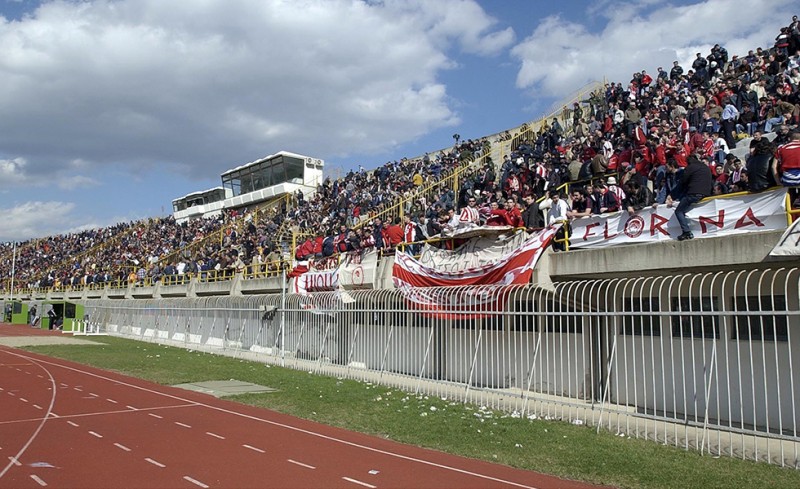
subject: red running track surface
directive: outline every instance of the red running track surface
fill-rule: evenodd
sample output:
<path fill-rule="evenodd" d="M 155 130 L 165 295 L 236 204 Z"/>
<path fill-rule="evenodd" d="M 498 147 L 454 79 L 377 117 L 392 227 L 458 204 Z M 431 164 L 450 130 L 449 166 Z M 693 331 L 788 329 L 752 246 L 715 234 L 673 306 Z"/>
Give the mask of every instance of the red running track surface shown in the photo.
<path fill-rule="evenodd" d="M 156 384 L 62 360 L 0 346 L 0 488 L 209 488 L 426 488 L 587 488 L 591 486 L 531 472 L 405 445 L 195 393 Z M 12 332 L 3 325 L 2 335 Z"/>

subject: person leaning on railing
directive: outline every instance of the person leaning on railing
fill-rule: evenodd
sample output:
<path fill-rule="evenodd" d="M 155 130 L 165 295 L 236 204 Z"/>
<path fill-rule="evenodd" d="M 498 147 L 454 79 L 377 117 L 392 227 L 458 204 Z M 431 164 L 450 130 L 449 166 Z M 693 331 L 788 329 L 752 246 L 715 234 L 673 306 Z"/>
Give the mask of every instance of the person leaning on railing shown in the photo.
<path fill-rule="evenodd" d="M 554 238 L 552 246 L 555 251 L 566 251 L 566 237 L 568 232 L 569 222 L 569 217 L 568 213 L 570 210 L 568 203 L 562 199 L 559 190 L 553 190 L 548 193 L 551 201 L 550 208 L 548 212 L 548 225 L 560 224 L 562 225 L 557 232 Z"/>

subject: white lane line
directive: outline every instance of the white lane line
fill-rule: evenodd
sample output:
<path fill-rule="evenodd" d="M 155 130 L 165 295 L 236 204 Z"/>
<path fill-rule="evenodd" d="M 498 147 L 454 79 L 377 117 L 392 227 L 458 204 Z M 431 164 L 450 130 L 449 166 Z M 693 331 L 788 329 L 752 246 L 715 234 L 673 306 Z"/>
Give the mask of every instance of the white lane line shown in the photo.
<path fill-rule="evenodd" d="M 342 477 L 342 479 L 371 489 L 375 489 L 377 487 L 376 486 L 354 479 L 347 477 Z"/>
<path fill-rule="evenodd" d="M 8 458 L 13 465 L 17 466 L 21 466 L 22 464 L 18 461 L 16 457 L 10 456 Z"/>
<path fill-rule="evenodd" d="M 0 386 L 0 391 L 4 391 L 5 390 L 1 387 Z"/>
<path fill-rule="evenodd" d="M 18 398 L 22 401 L 27 403 L 28 402 L 29 402 L 27 399 L 19 397 L 21 398 Z"/>
<path fill-rule="evenodd" d="M 117 404 L 119 403 L 115 400 L 107 398 L 106 401 L 116 404 Z"/>
<path fill-rule="evenodd" d="M 32 479 L 36 482 L 41 486 L 43 487 L 47 486 L 47 483 L 39 477 L 35 475 L 31 474 L 30 477 Z"/>
<path fill-rule="evenodd" d="M 88 433 L 98 438 L 102 438 L 104 437 L 100 434 L 93 431 L 89 431 Z"/>
<path fill-rule="evenodd" d="M 127 452 L 130 452 L 131 450 L 131 449 L 119 443 L 114 443 L 114 447 L 115 446 Z"/>
<path fill-rule="evenodd" d="M 37 404 L 33 404 L 32 406 L 37 409 L 41 410 L 43 408 Z"/>
<path fill-rule="evenodd" d="M 79 418 L 99 416 L 114 414 L 130 414 L 134 412 L 153 410 L 161 410 L 177 408 L 196 407 L 199 405 L 192 403 L 189 404 L 138 409 L 137 411 L 133 411 L 125 409 L 77 414 L 70 415 L 56 416 L 63 418 Z M 35 418 L 21 419 L 5 421 L 0 421 L 0 426 L 4 425 L 13 424 L 25 423 L 29 422 L 40 421 L 45 418 L 37 417 Z"/>
<path fill-rule="evenodd" d="M 287 459 L 288 462 L 293 464 L 307 468 L 312 470 L 316 469 L 316 467 L 296 461 L 291 459 Z"/>
<path fill-rule="evenodd" d="M 60 386 L 63 387 L 68 387 L 68 384 L 62 383 L 60 383 Z"/>
<path fill-rule="evenodd" d="M 82 389 L 78 387 L 77 387 L 72 388 L 76 391 L 81 392 L 83 392 L 83 389 Z"/>
<path fill-rule="evenodd" d="M 79 425 L 78 424 L 71 421 L 67 421 L 67 423 L 74 427 L 79 427 Z"/>
<path fill-rule="evenodd" d="M 204 489 L 208 489 L 210 487 L 209 486 L 199 481 L 188 476 L 184 476 L 183 479 L 188 481 Z"/>
<path fill-rule="evenodd" d="M 159 419 L 163 419 L 163 417 L 153 413 L 148 413 L 148 415 Z"/>
<path fill-rule="evenodd" d="M 91 377 L 104 380 L 123 386 L 157 395 L 169 399 L 188 403 L 187 405 L 175 406 L 167 406 L 159 409 L 178 407 L 203 407 L 213 411 L 220 412 L 270 425 L 335 443 L 412 462 L 431 467 L 435 467 L 445 470 L 524 489 L 536 489 L 535 487 L 492 476 L 423 459 L 369 446 L 328 435 L 298 426 L 275 421 L 268 419 L 201 402 L 193 401 L 184 397 L 141 386 L 110 377 L 90 372 L 50 360 L 36 359 L 35 364 L 40 365 L 44 364 Z M 31 360 L 34 358 L 11 352 L 15 356 Z M 1 478 L 4 473 L 0 473 Z"/>
<path fill-rule="evenodd" d="M 12 396 L 16 396 L 16 394 L 14 392 L 10 391 L 7 393 Z"/>
<path fill-rule="evenodd" d="M 94 393 L 89 393 L 89 396 L 94 397 L 99 397 L 98 394 Z"/>
<path fill-rule="evenodd" d="M 191 425 L 186 424 L 179 422 L 175 422 L 175 424 L 186 428 L 191 428 Z"/>
<path fill-rule="evenodd" d="M 242 445 L 242 446 L 248 449 L 261 453 L 267 453 L 263 450 L 258 448 L 245 444 Z"/>
<path fill-rule="evenodd" d="M 225 437 L 211 432 L 206 432 L 207 435 L 214 437 L 221 440 L 225 440 Z"/>
<path fill-rule="evenodd" d="M 50 415 L 51 416 L 54 418 L 59 418 L 60 416 L 55 413 L 51 412 Z"/>
<path fill-rule="evenodd" d="M 126 405 L 126 409 L 127 408 L 131 410 L 137 410 L 137 408 L 129 405 Z"/>
<path fill-rule="evenodd" d="M 144 460 L 152 464 L 162 468 L 166 467 L 167 466 L 157 461 L 150 458 L 145 458 Z"/>
<path fill-rule="evenodd" d="M 42 375 L 38 374 L 37 373 L 37 377 L 40 378 L 44 378 Z"/>
<path fill-rule="evenodd" d="M 26 374 L 31 375 L 31 372 L 27 371 L 25 371 Z"/>

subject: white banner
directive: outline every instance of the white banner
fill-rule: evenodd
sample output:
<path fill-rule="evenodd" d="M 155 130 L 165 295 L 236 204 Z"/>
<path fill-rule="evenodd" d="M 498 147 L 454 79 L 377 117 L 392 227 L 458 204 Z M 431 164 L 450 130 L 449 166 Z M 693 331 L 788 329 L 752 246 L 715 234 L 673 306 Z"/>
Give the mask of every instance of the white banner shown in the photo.
<path fill-rule="evenodd" d="M 375 288 L 375 283 L 377 275 L 378 259 L 378 253 L 374 249 L 369 251 L 364 250 L 347 252 L 343 257 L 339 269 L 339 285 L 346 290 L 363 289 L 370 289 Z"/>
<path fill-rule="evenodd" d="M 528 237 L 526 233 L 520 232 L 503 239 L 499 239 L 494 235 L 471 238 L 454 250 L 446 250 L 425 244 L 418 260 L 421 265 L 450 272 L 458 272 L 473 268 L 479 268 L 500 261 L 521 247 Z"/>
<path fill-rule="evenodd" d="M 690 222 L 691 231 L 696 238 L 722 236 L 759 231 L 784 229 L 787 225 L 785 205 L 786 188 L 755 194 L 743 194 L 729 197 L 708 199 L 691 207 L 686 215 Z M 674 215 L 674 206 L 659 205 L 656 209 L 648 207 L 632 215 L 625 211 L 593 216 L 577 219 L 571 222 L 570 248 L 600 248 L 625 244 L 642 243 L 673 240 L 682 233 L 680 226 Z"/>
<path fill-rule="evenodd" d="M 309 271 L 291 279 L 290 290 L 294 293 L 305 295 L 312 292 L 332 291 L 337 290 L 339 285 L 338 280 L 338 269 L 318 271 Z"/>
<path fill-rule="evenodd" d="M 771 256 L 793 256 L 800 255 L 800 219 L 798 219 L 784 232 L 777 244 L 770 253 Z"/>

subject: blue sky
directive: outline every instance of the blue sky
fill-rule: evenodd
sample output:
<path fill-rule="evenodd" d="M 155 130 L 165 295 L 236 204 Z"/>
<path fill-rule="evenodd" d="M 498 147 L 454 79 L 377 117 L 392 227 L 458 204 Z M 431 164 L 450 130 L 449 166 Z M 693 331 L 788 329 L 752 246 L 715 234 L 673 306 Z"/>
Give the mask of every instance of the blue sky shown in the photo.
<path fill-rule="evenodd" d="M 718 41 L 734 54 L 756 46 L 768 47 L 798 9 L 791 0 L 572 1 L 478 0 L 216 0 L 168 2 L 161 0 L 68 1 L 0 0 L 0 212 L 6 218 L 0 229 L 0 241 L 21 240 L 171 213 L 171 199 L 219 185 L 221 172 L 283 149 L 324 159 L 331 175 L 359 167 L 373 168 L 389 160 L 415 156 L 450 145 L 453 132 L 471 139 L 496 133 L 541 116 L 545 110 L 590 80 L 628 81 L 632 72 L 669 65 L 675 59 L 686 62 Z"/>

